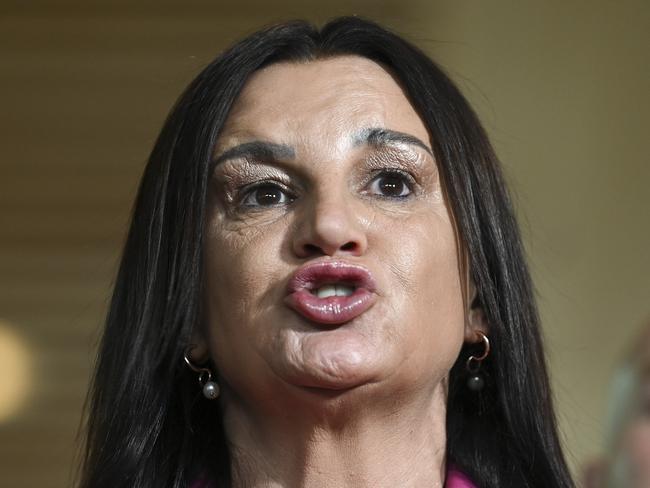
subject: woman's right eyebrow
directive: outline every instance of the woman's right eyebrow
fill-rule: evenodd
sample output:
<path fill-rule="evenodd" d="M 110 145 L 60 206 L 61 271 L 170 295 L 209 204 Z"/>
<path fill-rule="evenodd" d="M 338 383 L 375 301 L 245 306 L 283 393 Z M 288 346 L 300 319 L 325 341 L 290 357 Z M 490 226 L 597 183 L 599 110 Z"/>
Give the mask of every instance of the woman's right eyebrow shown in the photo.
<path fill-rule="evenodd" d="M 235 146 L 225 151 L 212 161 L 213 168 L 224 161 L 234 159 L 247 159 L 269 161 L 273 161 L 290 160 L 295 158 L 295 152 L 294 148 L 288 145 L 256 140 L 244 143 Z"/>

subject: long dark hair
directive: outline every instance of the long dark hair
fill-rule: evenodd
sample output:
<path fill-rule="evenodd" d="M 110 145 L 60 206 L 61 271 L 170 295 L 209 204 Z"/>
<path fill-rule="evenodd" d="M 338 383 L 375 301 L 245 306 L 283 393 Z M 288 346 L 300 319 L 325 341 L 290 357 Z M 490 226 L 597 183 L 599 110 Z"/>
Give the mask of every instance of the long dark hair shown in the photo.
<path fill-rule="evenodd" d="M 181 359 L 194 327 L 199 323 L 203 267 L 202 254 L 207 185 L 215 142 L 233 103 L 252 72 L 279 61 L 302 62 L 352 53 L 382 63 L 395 75 L 428 128 L 462 245 L 469 258 L 470 273 L 477 288 L 477 304 L 483 308 L 489 323 L 492 353 L 482 366 L 488 384 L 478 395 L 466 388 L 464 363 L 470 351 L 464 347 L 450 373 L 447 422 L 447 459 L 485 487 L 573 487 L 560 447 L 539 330 L 539 319 L 515 218 L 497 159 L 477 116 L 454 84 L 425 54 L 398 36 L 371 22 L 353 17 L 334 19 L 319 30 L 306 22 L 289 22 L 254 33 L 216 58 L 193 81 L 175 104 L 153 149 L 142 178 L 102 340 L 88 406 L 87 438 L 80 487 L 88 488 L 147 487 L 186 487 L 199 473 L 213 478 L 218 486 L 230 486 L 229 455 L 216 402 L 200 401 L 196 380 Z"/>

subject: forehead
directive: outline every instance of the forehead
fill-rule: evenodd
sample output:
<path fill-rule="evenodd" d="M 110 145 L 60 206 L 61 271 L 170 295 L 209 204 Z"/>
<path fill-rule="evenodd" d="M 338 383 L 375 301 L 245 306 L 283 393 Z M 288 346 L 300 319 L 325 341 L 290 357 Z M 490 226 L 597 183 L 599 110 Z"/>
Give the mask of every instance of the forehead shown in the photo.
<path fill-rule="evenodd" d="M 244 139 L 248 136 L 274 138 L 295 136 L 298 132 L 301 138 L 330 136 L 346 133 L 365 127 L 380 127 L 407 132 L 426 141 L 430 140 L 427 130 L 399 84 L 390 72 L 377 63 L 359 56 L 341 56 L 320 60 L 297 63 L 284 62 L 271 65 L 253 74 L 235 102 L 224 128 L 223 135 L 229 138 Z"/>

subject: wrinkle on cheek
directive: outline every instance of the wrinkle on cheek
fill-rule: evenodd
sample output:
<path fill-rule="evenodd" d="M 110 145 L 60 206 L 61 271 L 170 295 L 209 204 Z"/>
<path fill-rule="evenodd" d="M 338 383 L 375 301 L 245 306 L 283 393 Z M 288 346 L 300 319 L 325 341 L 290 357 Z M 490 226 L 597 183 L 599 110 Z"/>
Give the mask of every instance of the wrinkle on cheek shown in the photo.
<path fill-rule="evenodd" d="M 461 286 L 457 268 L 457 253 L 454 233 L 446 211 L 443 216 L 429 214 L 427 218 L 416 220 L 415 218 L 402 221 L 399 226 L 395 225 L 391 227 L 396 238 L 391 253 L 399 257 L 388 265 L 388 270 L 405 295 L 411 306 L 421 307 L 425 304 L 441 306 L 454 298 Z"/>
<path fill-rule="evenodd" d="M 282 334 L 277 334 L 268 340 L 272 343 L 273 357 L 278 358 L 284 358 L 280 363 L 290 371 L 296 370 L 300 370 L 304 364 L 305 354 L 301 341 L 292 333 L 288 331 L 288 335 Z M 282 376 L 285 371 L 275 371 Z M 272 361 L 269 365 L 274 370 Z"/>
<path fill-rule="evenodd" d="M 260 232 L 257 227 L 249 227 L 245 228 L 235 227 L 224 232 L 222 238 L 224 244 L 228 249 L 228 250 L 236 255 L 242 250 L 251 246 L 259 238 Z"/>
<path fill-rule="evenodd" d="M 231 257 L 236 256 L 243 250 L 253 245 L 260 240 L 264 232 L 264 226 L 258 225 L 250 225 L 244 222 L 238 221 L 230 221 L 222 216 L 215 218 L 213 222 L 210 226 L 210 230 L 208 234 L 209 239 L 208 246 L 212 246 L 215 250 L 221 253 L 227 251 Z"/>
<path fill-rule="evenodd" d="M 263 230 L 254 227 L 240 228 L 225 230 L 223 225 L 213 225 L 211 229 L 206 244 L 209 264 L 208 271 L 211 275 L 207 279 L 211 286 L 206 291 L 208 300 L 214 301 L 219 310 L 215 310 L 219 315 L 238 316 L 244 317 L 257 309 L 253 308 L 257 292 L 261 289 L 260 284 L 264 282 L 270 274 L 265 269 L 264 263 L 260 259 L 261 240 L 263 235 Z"/>
<path fill-rule="evenodd" d="M 409 256 L 404 256 L 399 261 L 392 261 L 387 265 L 390 272 L 395 278 L 401 289 L 408 290 L 415 290 L 416 286 L 411 270 L 415 267 L 412 258 L 409 259 Z"/>
<path fill-rule="evenodd" d="M 361 220 L 361 224 L 363 228 L 368 235 L 372 235 L 372 229 L 376 227 L 377 217 L 377 210 L 372 209 L 368 215 L 364 215 Z"/>

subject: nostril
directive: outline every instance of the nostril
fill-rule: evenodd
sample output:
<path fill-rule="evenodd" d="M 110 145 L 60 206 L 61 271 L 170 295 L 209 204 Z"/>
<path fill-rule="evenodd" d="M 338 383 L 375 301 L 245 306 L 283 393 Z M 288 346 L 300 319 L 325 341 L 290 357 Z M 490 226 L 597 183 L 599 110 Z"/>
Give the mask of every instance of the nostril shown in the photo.
<path fill-rule="evenodd" d="M 309 255 L 320 253 L 322 253 L 322 251 L 318 246 L 311 244 L 305 244 L 304 247 L 305 252 Z"/>
<path fill-rule="evenodd" d="M 307 243 L 303 245 L 303 250 L 305 254 L 309 256 L 313 255 L 322 254 L 330 254 L 335 252 L 335 248 L 331 248 L 331 249 L 319 246 L 315 244 Z M 338 249 L 341 251 L 355 251 L 358 246 L 356 242 L 352 241 L 348 241 L 348 242 L 342 245 Z"/>

